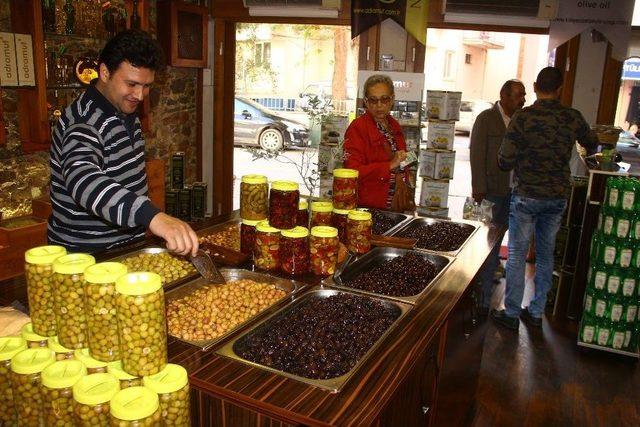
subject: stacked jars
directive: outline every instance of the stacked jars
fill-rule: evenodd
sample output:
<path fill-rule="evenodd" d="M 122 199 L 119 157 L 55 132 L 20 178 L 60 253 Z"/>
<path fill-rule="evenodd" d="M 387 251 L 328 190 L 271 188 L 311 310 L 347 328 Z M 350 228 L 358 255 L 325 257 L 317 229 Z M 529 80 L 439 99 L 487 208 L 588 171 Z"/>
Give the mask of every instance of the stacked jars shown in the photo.
<path fill-rule="evenodd" d="M 119 390 L 119 384 L 117 379 L 112 375 L 105 373 L 99 373 L 86 376 L 80 379 L 73 387 L 73 397 L 75 402 L 74 407 L 76 426 L 81 427 L 108 427 L 110 419 L 109 414 L 110 402 Z"/>
<path fill-rule="evenodd" d="M 60 344 L 57 336 L 55 337 L 51 337 L 48 341 L 48 348 L 54 352 L 55 354 L 56 361 L 67 360 L 74 359 L 74 354 L 75 350 L 71 349 L 65 347 Z"/>
<path fill-rule="evenodd" d="M 311 228 L 310 247 L 310 256 L 311 270 L 314 274 L 322 276 L 327 276 L 334 273 L 336 267 L 339 248 L 338 231 L 335 227 L 321 226 Z"/>
<path fill-rule="evenodd" d="M 346 245 L 347 243 L 346 236 L 347 220 L 350 210 L 342 209 L 338 209 L 334 208 L 332 212 L 332 217 L 331 226 L 337 228 L 338 232 L 339 241 Z"/>
<path fill-rule="evenodd" d="M 348 213 L 346 236 L 348 250 L 356 254 L 363 254 L 367 252 L 371 249 L 372 219 L 371 212 L 354 210 Z"/>
<path fill-rule="evenodd" d="M 84 270 L 95 263 L 95 259 L 91 256 L 86 254 L 72 254 L 59 257 L 53 262 L 54 302 L 59 343 L 66 347 L 75 349 L 87 347 L 88 343 L 84 305 Z"/>
<path fill-rule="evenodd" d="M 55 362 L 55 356 L 53 352 L 47 348 L 31 348 L 20 352 L 13 356 L 11 360 L 11 372 L 10 376 L 15 408 L 17 413 L 20 426 L 44 426 L 44 418 L 43 403 L 41 391 L 41 374 L 44 369 Z"/>
<path fill-rule="evenodd" d="M 188 376 L 186 370 L 181 366 L 173 364 L 168 364 L 163 371 L 157 374 L 143 378 L 143 385 L 158 395 L 161 412 L 161 416 L 165 424 L 169 426 L 190 426 L 190 402 Z"/>
<path fill-rule="evenodd" d="M 110 406 L 110 414 L 111 426 L 122 427 L 137 427 L 158 426 L 162 426 L 162 421 L 158 395 L 146 387 L 131 387 L 120 391 L 111 399 Z"/>
<path fill-rule="evenodd" d="M 256 228 L 257 224 L 261 222 L 261 220 L 251 220 L 243 219 L 241 223 L 240 234 L 240 251 L 245 254 L 252 254 L 255 246 L 256 232 Z"/>
<path fill-rule="evenodd" d="M 349 210 L 356 209 L 358 202 L 357 187 L 358 189 L 358 179 L 359 171 L 352 169 L 334 169 L 333 174 L 333 203 L 336 208 Z"/>
<path fill-rule="evenodd" d="M 167 344 L 164 295 L 160 276 L 154 273 L 129 273 L 116 280 L 118 329 L 121 355 L 124 370 L 131 375 L 138 376 L 152 375 L 163 369 L 167 363 Z"/>
<path fill-rule="evenodd" d="M 271 187 L 269 202 L 269 222 L 271 226 L 280 229 L 290 229 L 296 226 L 299 202 L 299 192 L 297 183 L 290 181 L 274 181 Z"/>
<path fill-rule="evenodd" d="M 87 375 L 87 371 L 83 363 L 77 360 L 66 360 L 53 363 L 43 370 L 42 375 L 42 389 L 41 387 L 46 426 L 72 427 L 75 426 L 74 415 L 74 404 L 72 388 L 81 378 Z"/>
<path fill-rule="evenodd" d="M 56 317 L 54 309 L 53 282 L 53 262 L 61 256 L 66 255 L 66 250 L 60 246 L 41 246 L 29 250 L 25 252 L 25 277 L 27 286 L 28 298 L 31 319 L 34 331 L 38 334 L 47 337 L 56 335 L 57 331 L 56 324 Z"/>
<path fill-rule="evenodd" d="M 266 176 L 260 175 L 245 175 L 241 177 L 240 194 L 240 215 L 242 219 L 253 220 L 263 220 L 267 218 L 269 208 L 268 195 L 268 185 Z"/>
<path fill-rule="evenodd" d="M 74 358 L 82 362 L 86 366 L 88 374 L 103 373 L 107 372 L 107 363 L 96 359 L 91 356 L 89 348 L 75 350 L 74 354 Z"/>
<path fill-rule="evenodd" d="M 307 228 L 309 227 L 309 220 L 308 201 L 305 199 L 300 199 L 298 206 L 298 209 L 296 223 L 297 226 L 301 226 Z"/>
<path fill-rule="evenodd" d="M 88 342 L 89 351 L 92 357 L 102 362 L 110 362 L 120 359 L 119 341 L 117 327 L 115 282 L 118 278 L 127 273 L 127 267 L 123 264 L 115 262 L 106 262 L 89 266 L 85 271 L 85 283 L 84 287 L 85 301 L 85 310 L 87 322 Z"/>
<path fill-rule="evenodd" d="M 14 395 L 11 386 L 11 359 L 17 354 L 27 349 L 27 343 L 22 337 L 12 337 L 0 337 L 0 426 L 12 426 L 17 425 L 17 415 L 14 404 Z"/>
<path fill-rule="evenodd" d="M 38 334 L 33 331 L 33 325 L 30 321 L 29 323 L 24 324 L 21 330 L 21 336 L 26 340 L 28 348 L 47 347 L 49 338 Z"/>
<path fill-rule="evenodd" d="M 142 385 L 142 378 L 131 375 L 124 371 L 122 367 L 122 360 L 117 360 L 119 361 L 110 362 L 107 369 L 109 374 L 113 375 L 119 381 L 121 389 Z"/>
<path fill-rule="evenodd" d="M 254 263 L 257 269 L 268 271 L 277 271 L 280 267 L 279 251 L 281 234 L 279 229 L 272 226 L 267 221 L 263 221 L 256 225 L 256 238 L 254 250 Z"/>
<path fill-rule="evenodd" d="M 286 273 L 293 275 L 303 274 L 309 271 L 309 242 L 308 240 L 309 232 L 307 228 L 299 226 L 289 230 L 282 230 L 281 235 L 279 249 L 279 256 L 282 270 Z"/>
<path fill-rule="evenodd" d="M 333 209 L 333 205 L 331 202 L 321 201 L 311 202 L 311 227 L 320 226 L 331 226 L 332 213 Z"/>

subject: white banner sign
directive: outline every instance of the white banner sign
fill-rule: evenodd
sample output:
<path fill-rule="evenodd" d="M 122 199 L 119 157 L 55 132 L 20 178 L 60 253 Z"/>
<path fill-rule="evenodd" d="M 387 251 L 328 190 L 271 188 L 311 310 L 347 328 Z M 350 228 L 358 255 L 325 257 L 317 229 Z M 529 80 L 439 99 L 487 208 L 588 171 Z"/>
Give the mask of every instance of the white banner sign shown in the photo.
<path fill-rule="evenodd" d="M 549 29 L 549 50 L 554 49 L 586 30 L 594 29 L 602 33 L 612 45 L 612 56 L 623 61 L 626 57 L 631 28 L 631 22 L 635 0 L 559 0 L 559 4 L 557 17 L 551 21 Z"/>
<path fill-rule="evenodd" d="M 360 70 L 358 73 L 358 97 L 364 97 L 363 93 L 362 93 L 365 81 L 372 75 L 379 74 L 383 74 L 389 76 L 393 82 L 396 101 L 421 101 L 423 92 L 425 75 L 421 73 L 393 72 L 385 71 L 378 71 Z"/>

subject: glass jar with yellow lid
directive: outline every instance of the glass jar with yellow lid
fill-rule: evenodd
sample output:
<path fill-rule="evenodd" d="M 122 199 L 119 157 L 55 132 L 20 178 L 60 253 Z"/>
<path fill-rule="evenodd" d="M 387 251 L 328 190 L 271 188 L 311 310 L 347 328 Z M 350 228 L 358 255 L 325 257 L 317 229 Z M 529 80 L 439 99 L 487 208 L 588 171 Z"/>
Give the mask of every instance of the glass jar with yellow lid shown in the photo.
<path fill-rule="evenodd" d="M 310 244 L 310 258 L 311 270 L 315 275 L 325 276 L 332 275 L 335 271 L 339 248 L 338 231 L 335 227 L 323 226 L 316 226 L 311 229 Z"/>
<path fill-rule="evenodd" d="M 66 249 L 61 246 L 50 245 L 32 248 L 25 252 L 25 276 L 31 320 L 34 332 L 40 335 L 49 337 L 57 334 L 56 321 L 54 307 L 53 284 L 53 262 L 61 256 L 66 255 Z"/>
<path fill-rule="evenodd" d="M 74 406 L 74 402 L 72 388 L 81 378 L 87 375 L 87 370 L 83 363 L 78 360 L 56 361 L 43 370 L 42 375 L 42 385 L 41 389 L 45 422 L 47 426 L 75 427 Z"/>
<path fill-rule="evenodd" d="M 100 361 L 93 357 L 91 353 L 89 348 L 85 348 L 81 349 L 74 350 L 74 358 L 82 362 L 86 366 L 88 374 L 101 373 L 107 372 L 107 362 Z"/>
<path fill-rule="evenodd" d="M 348 169 L 340 168 L 333 171 L 333 203 L 336 208 L 349 210 L 356 209 L 358 202 L 358 197 L 357 193 L 359 172 L 354 169 Z"/>
<path fill-rule="evenodd" d="M 110 403 L 110 412 L 111 426 L 124 427 L 140 427 L 163 426 L 158 395 L 151 390 L 145 387 L 131 387 L 119 391 L 112 399 Z"/>
<path fill-rule="evenodd" d="M 267 177 L 263 175 L 250 174 L 242 176 L 240 187 L 240 215 L 242 219 L 255 220 L 265 220 L 268 216 L 269 203 L 268 198 L 269 194 Z"/>
<path fill-rule="evenodd" d="M 5 337 L 0 337 L 0 425 L 5 426 L 12 426 L 17 425 L 17 415 L 14 403 L 14 398 L 11 385 L 10 372 L 11 374 L 11 360 L 13 356 L 27 349 L 27 342 L 23 337 L 9 336 Z"/>
<path fill-rule="evenodd" d="M 15 407 L 17 413 L 20 426 L 41 426 L 45 425 L 42 395 L 41 390 L 41 374 L 44 369 L 55 362 L 55 355 L 49 348 L 31 348 L 22 351 L 14 355 L 11 360 L 11 373 L 10 375 Z"/>
<path fill-rule="evenodd" d="M 95 263 L 94 257 L 87 254 L 69 254 L 58 258 L 53 262 L 54 274 L 54 302 L 59 343 L 66 347 L 75 349 L 87 347 L 88 341 L 84 303 L 84 287 L 85 283 L 84 270 Z"/>
<path fill-rule="evenodd" d="M 75 358 L 74 355 L 75 349 L 70 349 L 65 347 L 60 344 L 57 335 L 48 339 L 48 348 L 54 351 L 55 355 L 56 361 L 67 360 L 71 360 Z"/>
<path fill-rule="evenodd" d="M 117 394 L 120 389 L 118 380 L 112 375 L 108 373 L 98 373 L 82 377 L 73 387 L 74 409 L 76 426 L 81 427 L 109 427 L 110 421 L 109 411 L 111 399 Z"/>
<path fill-rule="evenodd" d="M 307 228 L 309 227 L 309 207 L 308 200 L 300 198 L 298 206 L 298 210 L 296 220 L 296 225 L 301 226 Z"/>
<path fill-rule="evenodd" d="M 372 214 L 367 211 L 362 211 L 352 210 L 348 215 L 346 233 L 347 231 L 347 246 L 348 250 L 356 254 L 363 254 L 367 252 L 371 249 L 372 221 Z"/>
<path fill-rule="evenodd" d="M 298 183 L 291 181 L 274 181 L 271 186 L 269 202 L 269 222 L 273 227 L 281 229 L 290 229 L 296 226 L 297 217 L 299 202 L 299 196 Z"/>
<path fill-rule="evenodd" d="M 93 358 L 103 362 L 109 362 L 120 359 L 119 341 L 117 327 L 115 282 L 120 277 L 127 273 L 127 268 L 124 264 L 116 262 L 102 262 L 88 267 L 85 271 L 85 283 L 84 288 L 88 338 L 88 347 Z"/>
<path fill-rule="evenodd" d="M 255 246 L 256 226 L 262 220 L 251 220 L 243 219 L 241 223 L 240 236 L 240 251 L 245 254 L 252 254 Z"/>
<path fill-rule="evenodd" d="M 165 310 L 165 300 L 160 276 L 154 273 L 143 272 L 125 274 L 116 281 L 118 329 L 123 368 L 129 374 L 138 377 L 155 374 L 164 368 L 167 363 L 167 344 Z"/>
<path fill-rule="evenodd" d="M 268 271 L 277 271 L 280 267 L 279 251 L 281 234 L 279 229 L 272 226 L 266 221 L 262 221 L 256 225 L 256 241 L 253 255 L 255 265 L 257 269 Z"/>
<path fill-rule="evenodd" d="M 122 361 L 120 360 L 109 362 L 107 370 L 110 374 L 117 378 L 120 383 L 120 389 L 137 386 L 142 386 L 142 378 L 131 375 L 125 372 L 122 366 Z"/>
<path fill-rule="evenodd" d="M 143 378 L 143 384 L 158 395 L 161 412 L 161 416 L 166 425 L 175 426 L 190 426 L 190 406 L 189 385 L 187 372 L 182 366 L 174 364 L 168 364 L 162 371 L 154 375 Z"/>
<path fill-rule="evenodd" d="M 326 201 L 315 201 L 311 203 L 311 216 L 310 227 L 325 225 L 326 226 L 331 226 L 331 220 L 333 208 L 333 203 Z"/>
<path fill-rule="evenodd" d="M 282 271 L 292 275 L 306 274 L 309 270 L 309 239 L 308 241 L 309 232 L 307 228 L 299 226 L 289 230 L 282 230 L 281 235 L 279 251 L 279 255 Z"/>
<path fill-rule="evenodd" d="M 21 335 L 27 342 L 28 348 L 47 347 L 48 343 L 49 337 L 43 336 L 38 334 L 34 332 L 32 321 L 23 325 L 21 329 Z"/>

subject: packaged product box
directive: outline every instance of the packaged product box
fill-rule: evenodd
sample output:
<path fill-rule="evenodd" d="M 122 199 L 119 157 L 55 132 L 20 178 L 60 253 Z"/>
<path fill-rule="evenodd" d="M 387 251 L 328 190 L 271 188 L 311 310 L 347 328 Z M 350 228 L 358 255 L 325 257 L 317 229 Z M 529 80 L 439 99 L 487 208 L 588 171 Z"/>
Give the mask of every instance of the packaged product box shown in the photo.
<path fill-rule="evenodd" d="M 429 121 L 427 128 L 427 148 L 438 149 L 452 150 L 453 148 L 455 133 L 455 122 L 451 121 L 439 121 L 435 120 L 433 121 Z"/>
<path fill-rule="evenodd" d="M 441 180 L 423 179 L 419 203 L 419 206 L 426 208 L 448 208 L 449 181 L 445 180 Z"/>
<path fill-rule="evenodd" d="M 446 120 L 452 120 L 456 121 L 460 119 L 459 115 L 460 111 L 462 92 L 456 91 L 448 91 L 447 94 L 447 101 L 446 99 L 447 106 L 446 110 L 447 114 Z"/>
<path fill-rule="evenodd" d="M 441 91 L 427 90 L 427 116 L 429 119 L 446 120 L 459 120 L 459 114 L 462 92 L 454 91 Z"/>
<path fill-rule="evenodd" d="M 420 176 L 435 179 L 450 179 L 453 177 L 455 162 L 455 151 L 427 149 L 429 150 L 423 150 L 420 155 Z"/>

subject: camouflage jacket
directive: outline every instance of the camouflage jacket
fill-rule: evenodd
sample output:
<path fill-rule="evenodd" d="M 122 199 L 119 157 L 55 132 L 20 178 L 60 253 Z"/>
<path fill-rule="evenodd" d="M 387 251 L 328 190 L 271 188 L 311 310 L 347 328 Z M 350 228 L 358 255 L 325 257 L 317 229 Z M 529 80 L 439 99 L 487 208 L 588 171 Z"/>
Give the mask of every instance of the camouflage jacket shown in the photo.
<path fill-rule="evenodd" d="M 576 141 L 590 152 L 595 152 L 598 142 L 597 137 L 579 111 L 561 105 L 558 100 L 537 100 L 534 104 L 515 113 L 510 122 L 498 154 L 498 163 L 501 168 L 507 170 L 514 169 L 514 193 L 521 196 L 539 199 L 564 198 L 568 196 L 570 189 L 570 174 L 569 163 L 572 149 Z"/>

